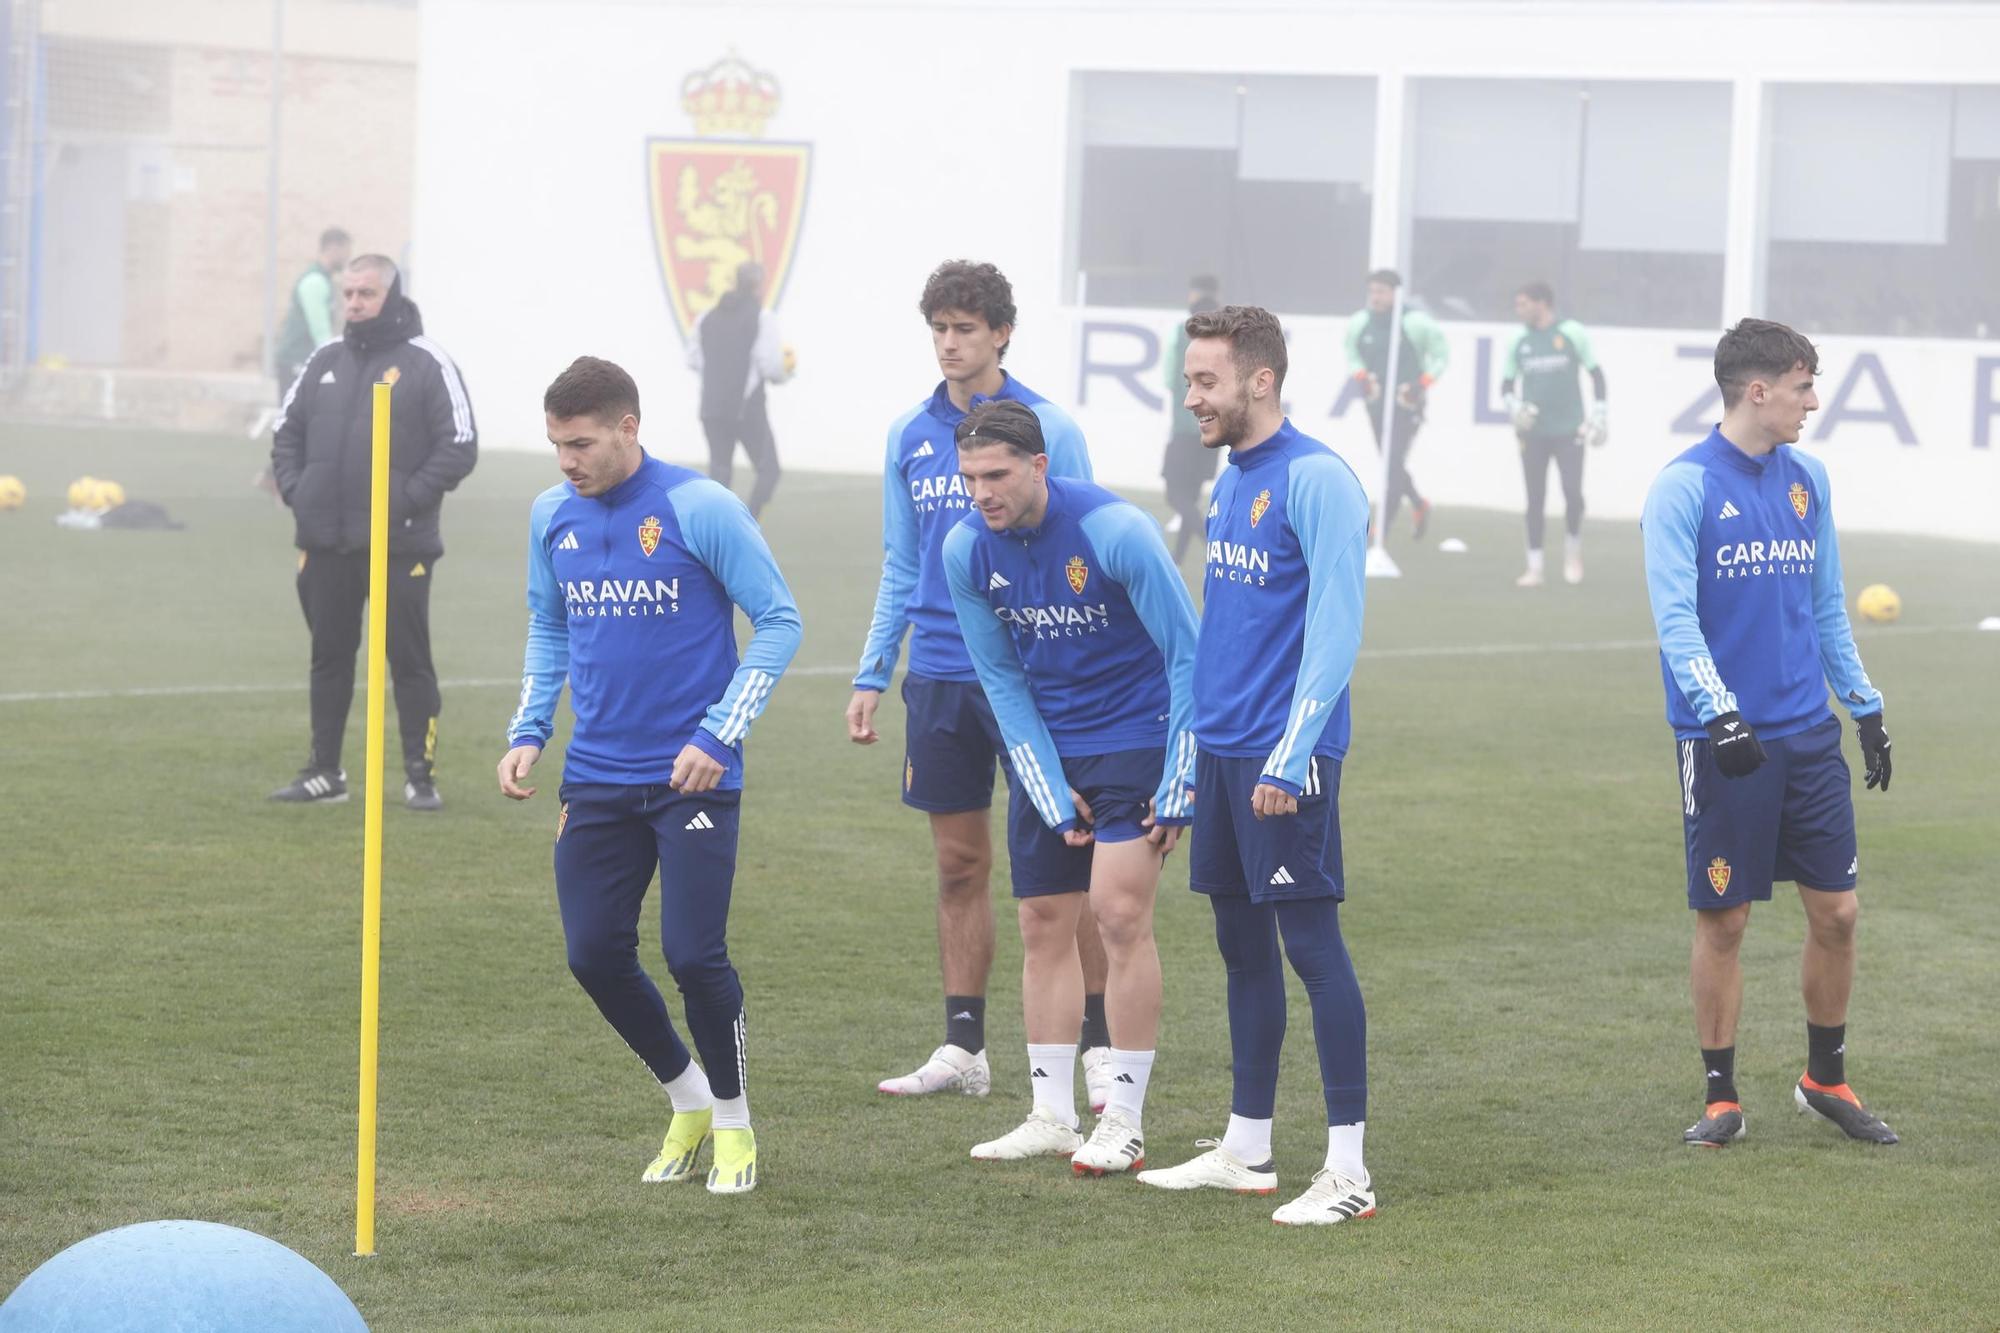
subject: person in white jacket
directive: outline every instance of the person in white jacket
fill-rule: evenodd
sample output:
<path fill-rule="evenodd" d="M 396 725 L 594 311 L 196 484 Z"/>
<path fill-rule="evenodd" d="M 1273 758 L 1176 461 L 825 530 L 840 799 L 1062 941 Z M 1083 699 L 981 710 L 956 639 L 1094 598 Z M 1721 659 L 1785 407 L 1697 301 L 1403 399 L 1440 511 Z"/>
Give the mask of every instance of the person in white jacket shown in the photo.
<path fill-rule="evenodd" d="M 784 382 L 792 372 L 792 355 L 784 345 L 774 313 L 762 307 L 763 268 L 748 261 L 737 269 L 735 286 L 697 320 L 687 348 L 687 365 L 701 375 L 700 417 L 710 450 L 710 477 L 725 486 L 732 485 L 734 449 L 740 441 L 756 473 L 747 507 L 757 516 L 775 491 L 781 470 L 766 408 L 765 385 Z"/>

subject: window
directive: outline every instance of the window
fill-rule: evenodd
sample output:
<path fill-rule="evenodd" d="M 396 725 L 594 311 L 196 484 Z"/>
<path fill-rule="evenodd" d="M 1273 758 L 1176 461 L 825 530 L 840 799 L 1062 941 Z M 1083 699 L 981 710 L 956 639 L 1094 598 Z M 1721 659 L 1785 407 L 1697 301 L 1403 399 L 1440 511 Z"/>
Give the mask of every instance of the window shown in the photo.
<path fill-rule="evenodd" d="M 1560 309 L 1588 324 L 1708 328 L 1720 315 L 1727 216 L 1730 92 L 1722 83 L 1440 79 L 1413 80 L 1412 211 L 1408 274 L 1411 290 L 1442 318 L 1512 319 L 1512 294 L 1525 282 L 1544 279 L 1556 289 Z"/>
<path fill-rule="evenodd" d="M 1817 333 L 1990 337 L 2000 326 L 2000 87 L 1789 85 L 1771 89 L 1766 141 L 1767 218 L 1766 297 L 1771 317 Z"/>
<path fill-rule="evenodd" d="M 1373 167 L 1374 85 L 1371 79 L 1255 75 L 1083 72 L 1071 83 L 1074 130 L 1070 203 L 1071 299 L 1097 306 L 1181 307 L 1192 274 L 1219 276 L 1227 301 L 1260 304 L 1285 313 L 1324 314 L 1350 309 L 1367 261 Z"/>

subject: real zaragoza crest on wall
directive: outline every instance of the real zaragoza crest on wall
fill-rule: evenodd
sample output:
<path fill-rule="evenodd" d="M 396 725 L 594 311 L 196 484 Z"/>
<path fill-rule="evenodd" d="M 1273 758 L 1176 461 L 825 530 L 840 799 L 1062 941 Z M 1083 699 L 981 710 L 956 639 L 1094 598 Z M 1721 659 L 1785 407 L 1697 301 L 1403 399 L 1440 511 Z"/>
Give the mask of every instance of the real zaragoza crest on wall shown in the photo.
<path fill-rule="evenodd" d="M 647 181 L 657 258 L 679 331 L 688 338 L 697 319 L 734 285 L 735 270 L 744 262 L 757 261 L 765 270 L 763 306 L 774 309 L 784 289 L 801 225 L 808 186 L 811 144 L 763 141 L 764 128 L 779 107 L 780 89 L 774 77 L 751 67 L 732 53 L 708 68 L 688 75 L 682 84 L 681 105 L 693 121 L 697 138 L 649 138 L 646 145 Z"/>

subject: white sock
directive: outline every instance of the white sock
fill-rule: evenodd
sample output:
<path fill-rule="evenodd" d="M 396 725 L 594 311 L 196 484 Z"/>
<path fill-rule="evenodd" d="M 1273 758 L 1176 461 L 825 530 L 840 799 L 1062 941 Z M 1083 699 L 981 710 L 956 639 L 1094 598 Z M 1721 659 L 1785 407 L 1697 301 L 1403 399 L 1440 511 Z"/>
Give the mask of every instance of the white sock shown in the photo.
<path fill-rule="evenodd" d="M 1033 1104 L 1062 1124 L 1076 1129 L 1080 1122 L 1075 1107 L 1075 1067 L 1078 1049 L 1076 1044 L 1030 1044 L 1027 1048 Z"/>
<path fill-rule="evenodd" d="M 1344 1125 L 1329 1125 L 1328 1130 L 1328 1150 L 1325 1162 L 1326 1168 L 1366 1186 L 1371 1181 L 1363 1161 L 1363 1144 L 1365 1121 Z"/>
<path fill-rule="evenodd" d="M 1246 1119 L 1232 1112 L 1221 1145 L 1239 1160 L 1252 1167 L 1261 1166 L 1272 1160 L 1272 1119 Z"/>
<path fill-rule="evenodd" d="M 1580 534 L 1565 534 L 1565 555 L 1567 560 L 1580 561 L 1582 549 L 1582 540 Z"/>
<path fill-rule="evenodd" d="M 1528 549 L 1527 554 L 1527 571 L 1533 573 L 1539 573 L 1544 571 L 1544 552 L 1540 549 Z"/>
<path fill-rule="evenodd" d="M 703 1069 L 691 1058 L 683 1073 L 662 1084 L 676 1112 L 705 1110 L 714 1104 L 711 1087 Z"/>
<path fill-rule="evenodd" d="M 1154 1050 L 1135 1051 L 1114 1047 L 1110 1048 L 1112 1080 L 1105 1111 L 1117 1110 L 1129 1117 L 1135 1125 L 1140 1124 L 1147 1087 L 1155 1056 Z"/>
<path fill-rule="evenodd" d="M 741 1094 L 734 1098 L 718 1098 L 714 1104 L 713 1129 L 748 1129 L 751 1123 L 747 1103 L 747 1094 Z"/>

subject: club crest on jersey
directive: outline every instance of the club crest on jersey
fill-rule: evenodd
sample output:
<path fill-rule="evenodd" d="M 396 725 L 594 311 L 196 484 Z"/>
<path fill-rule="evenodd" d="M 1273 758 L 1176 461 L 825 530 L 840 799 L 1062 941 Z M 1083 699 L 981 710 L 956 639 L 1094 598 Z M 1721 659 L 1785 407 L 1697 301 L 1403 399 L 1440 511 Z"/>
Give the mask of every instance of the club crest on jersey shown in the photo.
<path fill-rule="evenodd" d="M 1553 348 L 1558 351 L 1563 350 L 1566 345 L 1563 335 L 1556 334 L 1553 339 Z"/>
<path fill-rule="evenodd" d="M 1718 896 L 1726 893 L 1732 874 L 1731 868 L 1725 859 L 1716 856 L 1707 868 L 1707 876 L 1712 888 Z"/>
<path fill-rule="evenodd" d="M 1270 507 L 1270 492 L 1268 488 L 1260 491 L 1252 501 L 1249 508 L 1249 517 L 1252 528 L 1256 527 Z"/>
<path fill-rule="evenodd" d="M 1089 575 L 1088 567 L 1080 556 L 1072 556 L 1065 566 L 1065 572 L 1068 583 L 1075 595 L 1082 595 Z"/>
<path fill-rule="evenodd" d="M 655 516 L 647 516 L 640 524 L 638 530 L 639 543 L 644 554 L 649 557 L 654 554 L 659 544 L 663 529 L 660 519 Z"/>
<path fill-rule="evenodd" d="M 398 383 L 401 375 L 400 368 L 392 365 L 383 374 L 382 381 L 392 387 Z"/>
<path fill-rule="evenodd" d="M 1802 520 L 1806 518 L 1809 502 L 1809 491 L 1800 483 L 1794 482 L 1789 489 L 1788 497 L 1797 517 Z"/>

